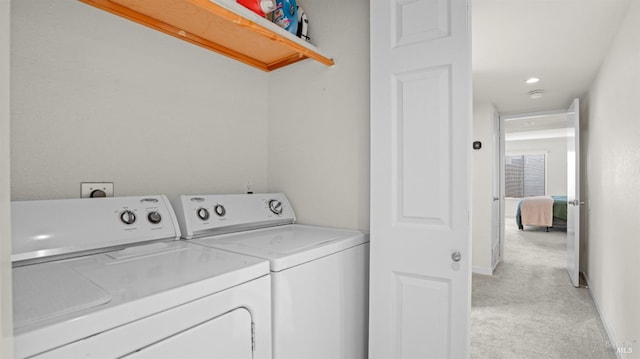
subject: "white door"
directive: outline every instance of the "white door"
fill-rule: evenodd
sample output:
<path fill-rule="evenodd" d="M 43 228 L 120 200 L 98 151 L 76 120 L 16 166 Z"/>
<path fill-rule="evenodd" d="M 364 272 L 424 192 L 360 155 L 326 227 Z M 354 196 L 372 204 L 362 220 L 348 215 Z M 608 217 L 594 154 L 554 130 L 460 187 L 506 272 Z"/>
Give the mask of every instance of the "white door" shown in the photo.
<path fill-rule="evenodd" d="M 494 112 L 493 141 L 494 151 L 492 165 L 493 165 L 492 184 L 492 222 L 491 261 L 492 268 L 495 268 L 498 262 L 503 258 L 502 254 L 503 246 L 502 242 L 504 229 L 504 213 L 503 197 L 501 194 L 502 170 L 504 161 L 502 157 L 503 149 L 504 136 L 502 136 L 500 116 Z"/>
<path fill-rule="evenodd" d="M 470 219 L 469 174 L 471 111 L 470 12 L 468 0 L 376 0 L 370 2 L 371 30 L 371 227 L 370 308 L 369 354 L 371 358 L 464 358 L 469 356 L 470 270 L 471 256 L 469 223 Z"/>
<path fill-rule="evenodd" d="M 580 228 L 580 152 L 579 129 L 579 99 L 575 98 L 572 103 L 567 114 L 567 196 L 568 203 L 567 208 L 567 269 L 573 285 L 578 288 L 579 284 Z"/>

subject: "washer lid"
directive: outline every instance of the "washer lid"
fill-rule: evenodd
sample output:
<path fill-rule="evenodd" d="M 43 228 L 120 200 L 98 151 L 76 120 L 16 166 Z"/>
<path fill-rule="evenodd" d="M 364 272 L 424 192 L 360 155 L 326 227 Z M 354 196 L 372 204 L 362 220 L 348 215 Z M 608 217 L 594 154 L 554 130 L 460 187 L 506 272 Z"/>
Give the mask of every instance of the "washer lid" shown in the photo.
<path fill-rule="evenodd" d="M 45 263 L 38 265 L 20 267 L 13 270 L 13 305 L 14 327 L 19 328 L 45 320 L 108 303 L 113 298 L 108 292 L 70 268 L 60 263 Z"/>
<path fill-rule="evenodd" d="M 263 259 L 191 244 L 181 241 L 169 241 L 161 243 L 146 244 L 118 251 L 46 263 L 41 263 L 13 268 L 14 288 L 13 293 L 14 301 L 27 300 L 16 307 L 14 334 L 19 335 L 28 332 L 35 332 L 42 350 L 61 343 L 55 342 L 63 339 L 70 342 L 185 303 L 241 284 L 269 274 L 269 263 Z M 51 303 L 46 301 L 60 301 Z"/>
<path fill-rule="evenodd" d="M 189 242 L 195 243 L 270 260 L 271 271 L 279 271 L 329 255 L 336 253 L 369 241 L 364 233 L 358 231 L 292 224 L 283 226 L 190 240 Z"/>

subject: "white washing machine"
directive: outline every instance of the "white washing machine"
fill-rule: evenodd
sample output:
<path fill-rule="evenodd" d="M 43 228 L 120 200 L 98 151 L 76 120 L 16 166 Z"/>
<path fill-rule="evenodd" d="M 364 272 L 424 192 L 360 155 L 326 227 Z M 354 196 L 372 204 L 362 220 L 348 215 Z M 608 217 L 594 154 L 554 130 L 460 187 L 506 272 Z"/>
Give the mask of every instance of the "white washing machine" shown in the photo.
<path fill-rule="evenodd" d="M 189 242 L 269 260 L 271 269 L 273 357 L 277 359 L 293 358 L 354 359 L 367 357 L 368 333 L 368 265 L 369 251 L 368 236 L 358 231 L 336 229 L 295 224 L 294 212 L 284 195 L 280 193 L 266 194 L 228 195 L 203 195 L 181 196 L 175 200 L 174 205 L 183 236 Z"/>
<path fill-rule="evenodd" d="M 173 210 L 165 196 L 12 202 L 13 256 L 14 349 L 16 358 L 246 358 L 272 358 L 269 263 L 265 260 L 179 241 L 179 229 Z"/>

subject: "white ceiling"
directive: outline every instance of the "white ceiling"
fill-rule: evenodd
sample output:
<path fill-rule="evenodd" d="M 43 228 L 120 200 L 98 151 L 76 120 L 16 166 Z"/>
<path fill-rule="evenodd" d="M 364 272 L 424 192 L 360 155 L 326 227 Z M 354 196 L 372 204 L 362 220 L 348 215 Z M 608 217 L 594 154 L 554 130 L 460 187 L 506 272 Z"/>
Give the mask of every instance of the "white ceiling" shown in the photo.
<path fill-rule="evenodd" d="M 629 4 L 629 0 L 472 0 L 472 59 L 475 103 L 493 103 L 501 114 L 521 113 L 568 108 L 572 99 L 586 94 L 592 83 Z M 530 99 L 527 92 L 541 88 L 546 92 L 541 99 Z M 534 85 L 528 85 L 523 81 L 532 76 L 538 77 L 542 80 Z"/>
<path fill-rule="evenodd" d="M 566 129 L 567 122 L 567 118 L 565 114 L 553 114 L 555 115 L 550 115 L 520 118 L 504 121 L 504 130 L 506 134 L 519 132 L 540 131 Z"/>

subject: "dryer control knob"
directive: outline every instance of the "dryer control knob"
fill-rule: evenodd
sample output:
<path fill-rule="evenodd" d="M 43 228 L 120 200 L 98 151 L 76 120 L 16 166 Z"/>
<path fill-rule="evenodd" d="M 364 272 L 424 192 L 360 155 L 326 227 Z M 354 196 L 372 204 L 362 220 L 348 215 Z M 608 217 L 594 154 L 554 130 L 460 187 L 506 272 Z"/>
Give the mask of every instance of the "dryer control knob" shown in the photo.
<path fill-rule="evenodd" d="M 160 213 L 156 211 L 149 212 L 149 213 L 147 217 L 150 223 L 151 222 L 152 224 L 156 224 L 160 223 L 162 218 L 161 217 Z"/>
<path fill-rule="evenodd" d="M 134 212 L 130 210 L 125 210 L 120 213 L 120 218 L 122 222 L 128 225 L 129 225 L 133 224 L 136 220 L 136 217 Z"/>
<path fill-rule="evenodd" d="M 196 212 L 198 217 L 199 218 L 204 221 L 204 220 L 208 220 L 210 215 L 208 210 L 205 208 L 200 207 Z"/>
<path fill-rule="evenodd" d="M 216 204 L 218 205 L 215 205 L 214 210 L 217 216 L 221 217 L 225 216 L 226 212 L 226 210 L 224 206 L 220 204 Z"/>
<path fill-rule="evenodd" d="M 270 200 L 269 203 L 269 209 L 270 209 L 272 213 L 279 215 L 282 214 L 283 208 L 282 203 L 278 200 Z"/>

